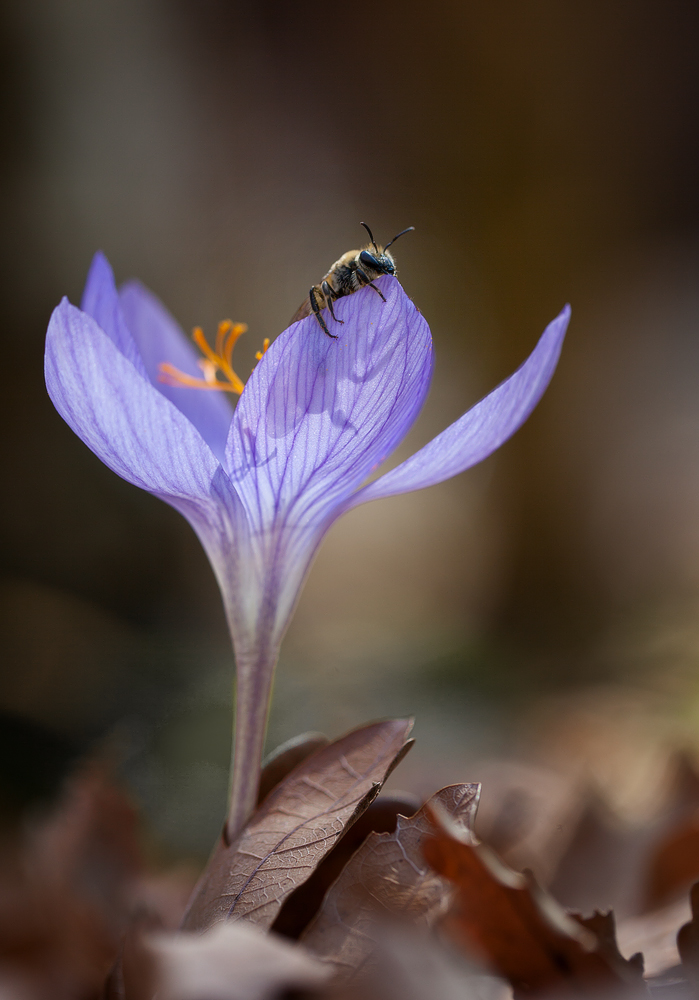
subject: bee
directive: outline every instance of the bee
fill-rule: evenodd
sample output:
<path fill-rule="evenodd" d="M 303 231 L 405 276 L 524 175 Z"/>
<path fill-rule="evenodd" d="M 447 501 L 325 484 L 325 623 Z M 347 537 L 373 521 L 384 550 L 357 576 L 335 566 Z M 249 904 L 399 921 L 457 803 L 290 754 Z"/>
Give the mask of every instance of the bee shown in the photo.
<path fill-rule="evenodd" d="M 342 255 L 331 267 L 319 284 L 314 285 L 310 290 L 308 298 L 297 311 L 291 322 L 295 322 L 313 313 L 324 333 L 335 340 L 339 338 L 330 332 L 324 319 L 321 314 L 321 310 L 327 308 L 333 320 L 339 323 L 345 322 L 336 317 L 333 307 L 335 300 L 353 293 L 365 286 L 372 288 L 385 303 L 385 297 L 373 281 L 381 275 L 395 275 L 396 271 L 394 258 L 387 250 L 400 236 L 415 229 L 413 225 L 399 233 L 384 247 L 378 246 L 368 225 L 362 221 L 372 243 L 359 250 L 351 250 Z"/>

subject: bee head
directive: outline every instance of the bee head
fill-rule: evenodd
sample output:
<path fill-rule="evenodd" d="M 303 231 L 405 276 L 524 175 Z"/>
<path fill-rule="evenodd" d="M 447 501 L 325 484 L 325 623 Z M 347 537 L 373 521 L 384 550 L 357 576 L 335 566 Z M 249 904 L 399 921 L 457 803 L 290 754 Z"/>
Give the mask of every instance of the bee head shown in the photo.
<path fill-rule="evenodd" d="M 360 223 L 367 231 L 371 240 L 372 253 L 368 248 L 360 252 L 359 259 L 362 265 L 373 270 L 377 276 L 382 274 L 395 275 L 395 263 L 393 257 L 388 251 L 388 247 L 398 238 L 408 232 L 414 230 L 412 226 L 396 235 L 383 249 L 378 246 L 374 239 L 370 228 L 365 222 Z"/>
<path fill-rule="evenodd" d="M 379 252 L 373 253 L 368 250 L 361 250 L 359 256 L 359 260 L 364 267 L 370 269 L 377 275 L 387 274 L 390 275 L 395 275 L 395 263 L 391 255 L 385 252 Z"/>

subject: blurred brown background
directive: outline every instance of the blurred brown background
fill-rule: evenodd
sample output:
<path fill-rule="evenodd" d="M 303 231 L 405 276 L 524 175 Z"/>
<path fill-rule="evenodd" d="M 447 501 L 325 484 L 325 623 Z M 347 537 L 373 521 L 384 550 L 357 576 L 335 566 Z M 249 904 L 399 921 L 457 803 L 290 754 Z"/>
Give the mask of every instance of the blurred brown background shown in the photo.
<path fill-rule="evenodd" d="M 50 311 L 64 293 L 77 303 L 92 253 L 102 247 L 121 281 L 136 274 L 158 293 L 187 329 L 229 317 L 250 324 L 239 367 L 247 370 L 262 339 L 281 332 L 309 287 L 341 252 L 362 242 L 362 218 L 384 240 L 411 223 L 417 230 L 397 247 L 401 279 L 431 323 L 438 357 L 434 386 L 424 413 L 399 457 L 430 438 L 518 365 L 567 300 L 574 319 L 558 374 L 533 419 L 495 458 L 447 485 L 359 509 L 334 528 L 318 558 L 283 650 L 270 731 L 270 746 L 309 727 L 332 733 L 383 714 L 417 713 L 419 742 L 399 781 L 422 791 L 443 780 L 476 780 L 479 759 L 496 754 L 552 752 L 533 743 L 595 691 L 606 705 L 608 692 L 633 689 L 671 741 L 692 743 L 699 728 L 699 439 L 699 8 L 687 0 L 400 3 L 353 7 L 269 0 L 6 0 L 0 11 L 0 100 L 3 121 L 2 186 L 3 387 L 0 438 L 4 483 L 0 498 L 3 788 L 8 802 L 19 805 L 47 791 L 73 755 L 106 737 L 149 818 L 156 841 L 175 854 L 205 853 L 223 814 L 229 739 L 231 658 L 215 583 L 192 532 L 173 510 L 117 479 L 93 457 L 53 411 L 42 385 L 43 338 Z"/>

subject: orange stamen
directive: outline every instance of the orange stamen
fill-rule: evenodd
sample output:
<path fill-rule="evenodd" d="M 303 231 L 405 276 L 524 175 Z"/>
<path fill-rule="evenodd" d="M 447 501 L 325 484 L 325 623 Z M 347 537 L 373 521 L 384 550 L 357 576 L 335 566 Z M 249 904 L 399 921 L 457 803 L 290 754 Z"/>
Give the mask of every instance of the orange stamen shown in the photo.
<path fill-rule="evenodd" d="M 211 389 L 232 392 L 238 392 L 232 385 L 216 381 L 216 384 L 212 384 L 207 378 L 199 379 L 182 372 L 174 366 L 166 362 L 162 362 L 159 367 L 159 372 L 158 381 L 175 387 L 205 389 Z"/>
<path fill-rule="evenodd" d="M 255 357 L 257 361 L 260 361 L 268 349 L 270 344 L 270 338 L 264 338 L 263 343 L 262 350 L 255 353 Z"/>
<path fill-rule="evenodd" d="M 227 334 L 233 324 L 231 320 L 224 320 L 219 323 L 217 332 L 216 345 L 216 354 L 223 357 L 225 335 Z"/>
<path fill-rule="evenodd" d="M 222 355 L 227 364 L 230 366 L 233 351 L 236 343 L 240 336 L 247 331 L 247 325 L 238 323 L 232 325 L 223 349 Z"/>
<path fill-rule="evenodd" d="M 197 378 L 184 373 L 168 362 L 162 362 L 159 366 L 159 381 L 175 387 L 203 389 L 230 392 L 240 395 L 244 388 L 244 383 L 232 368 L 232 355 L 235 344 L 241 335 L 247 331 L 247 325 L 240 323 L 234 323 L 230 320 L 223 320 L 218 326 L 215 351 L 208 343 L 201 328 L 195 326 L 192 337 L 204 356 L 198 362 L 203 374 L 203 378 Z M 256 354 L 257 361 L 261 359 L 270 344 L 268 338 L 263 341 L 262 351 Z M 219 373 L 223 376 L 223 381 L 218 378 Z"/>

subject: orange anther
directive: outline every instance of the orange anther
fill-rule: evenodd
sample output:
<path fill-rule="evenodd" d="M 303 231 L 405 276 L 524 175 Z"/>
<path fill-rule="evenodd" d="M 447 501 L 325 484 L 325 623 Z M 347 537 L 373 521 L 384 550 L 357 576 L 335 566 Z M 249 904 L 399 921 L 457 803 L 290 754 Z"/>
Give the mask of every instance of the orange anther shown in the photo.
<path fill-rule="evenodd" d="M 216 354 L 223 357 L 224 349 L 224 344 L 225 336 L 233 325 L 231 320 L 224 320 L 219 323 L 218 328 L 216 342 Z"/>
<path fill-rule="evenodd" d="M 203 374 L 203 378 L 197 378 L 184 373 L 168 362 L 162 362 L 159 366 L 159 381 L 175 387 L 204 389 L 229 392 L 241 395 L 245 385 L 232 368 L 232 354 L 235 344 L 241 335 L 247 331 L 247 325 L 240 323 L 234 323 L 230 320 L 225 320 L 218 324 L 215 350 L 208 344 L 201 327 L 195 327 L 191 336 L 204 356 L 198 362 Z M 264 339 L 262 352 L 256 352 L 258 361 L 266 351 L 269 344 L 269 339 Z M 218 377 L 219 373 L 224 377 L 221 381 Z"/>
<path fill-rule="evenodd" d="M 268 349 L 270 344 L 270 338 L 264 338 L 263 343 L 262 350 L 255 353 L 255 357 L 257 361 L 260 361 Z"/>

